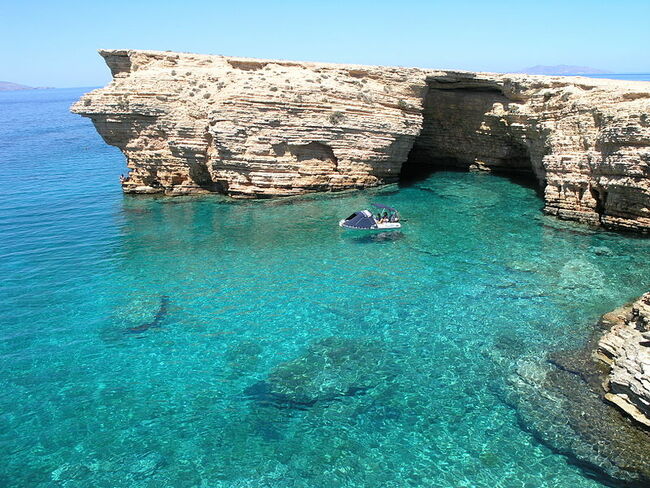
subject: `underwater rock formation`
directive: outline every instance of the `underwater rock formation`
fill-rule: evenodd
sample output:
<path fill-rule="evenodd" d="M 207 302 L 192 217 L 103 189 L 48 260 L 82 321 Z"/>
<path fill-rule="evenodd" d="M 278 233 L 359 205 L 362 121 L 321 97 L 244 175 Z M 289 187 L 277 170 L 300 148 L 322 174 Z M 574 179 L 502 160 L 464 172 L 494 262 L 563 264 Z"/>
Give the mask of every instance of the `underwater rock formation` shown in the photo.
<path fill-rule="evenodd" d="M 582 350 L 557 351 L 544 360 L 537 358 L 525 358 L 520 360 L 504 391 L 505 401 L 514 407 L 523 426 L 551 448 L 563 454 L 595 477 L 622 486 L 642 487 L 650 486 L 650 425 L 648 418 L 650 399 L 650 343 L 647 338 L 650 313 L 650 292 L 633 304 L 604 315 L 598 326 L 607 330 L 602 337 L 595 336 Z"/>
<path fill-rule="evenodd" d="M 124 192 L 180 194 L 215 191 L 236 197 L 284 196 L 316 191 L 360 188 L 398 181 L 401 171 L 446 167 L 534 173 L 544 194 L 546 212 L 562 218 L 583 221 L 618 229 L 650 230 L 650 83 L 578 78 L 465 72 L 297 62 L 136 50 L 100 50 L 114 77 L 108 86 L 85 95 L 71 108 L 73 112 L 90 117 L 106 142 L 122 149 L 131 172 L 123 186 Z"/>
<path fill-rule="evenodd" d="M 569 461 L 582 467 L 588 475 L 617 486 L 645 487 L 650 485 L 650 434 L 633 425 L 615 409 L 603 401 L 603 391 L 598 383 L 594 384 L 593 380 L 599 378 L 589 352 L 580 353 L 571 351 L 557 355 L 549 362 L 530 359 L 521 360 L 506 389 L 505 401 L 513 407 L 522 426 L 529 431 L 538 439 L 555 451 L 565 455 Z"/>
<path fill-rule="evenodd" d="M 132 333 L 140 333 L 145 332 L 151 328 L 159 328 L 164 320 L 168 313 L 169 297 L 167 296 L 161 296 L 160 305 L 152 321 L 144 323 L 138 326 L 134 327 L 127 328 L 125 332 Z"/>
<path fill-rule="evenodd" d="M 650 429 L 650 293 L 647 293 L 632 305 L 606 315 L 604 319 L 612 327 L 599 341 L 596 356 L 609 366 L 609 373 L 603 385 L 606 391 L 605 398 L 635 420 Z"/>
<path fill-rule="evenodd" d="M 370 389 L 384 382 L 392 375 L 390 363 L 386 361 L 386 354 L 377 342 L 371 340 L 330 337 L 318 341 L 311 345 L 304 354 L 291 361 L 282 363 L 272 370 L 267 379 L 254 384 L 247 388 L 243 394 L 263 405 L 302 410 L 313 406 L 317 403 L 326 403 L 364 394 Z"/>

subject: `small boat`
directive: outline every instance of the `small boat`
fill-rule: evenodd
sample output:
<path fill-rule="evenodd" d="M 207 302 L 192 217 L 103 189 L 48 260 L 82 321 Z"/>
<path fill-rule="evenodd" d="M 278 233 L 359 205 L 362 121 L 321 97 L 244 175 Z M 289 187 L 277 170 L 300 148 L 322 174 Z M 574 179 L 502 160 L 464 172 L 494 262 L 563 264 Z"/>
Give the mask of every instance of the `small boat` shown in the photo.
<path fill-rule="evenodd" d="M 381 210 L 376 216 L 368 210 L 363 210 L 355 212 L 347 218 L 339 221 L 339 226 L 347 229 L 366 230 L 392 230 L 401 228 L 399 213 L 394 208 L 379 204 L 371 204 L 376 208 Z"/>

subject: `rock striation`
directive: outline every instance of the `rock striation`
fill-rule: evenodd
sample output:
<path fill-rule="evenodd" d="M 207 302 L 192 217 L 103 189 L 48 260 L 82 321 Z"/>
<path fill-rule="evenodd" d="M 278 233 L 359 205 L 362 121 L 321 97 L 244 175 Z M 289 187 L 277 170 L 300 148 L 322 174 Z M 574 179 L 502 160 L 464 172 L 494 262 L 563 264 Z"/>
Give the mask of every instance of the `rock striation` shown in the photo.
<path fill-rule="evenodd" d="M 101 51 L 115 78 L 110 85 L 86 95 L 71 108 L 74 112 L 90 117 L 106 142 L 120 148 L 126 156 L 131 173 L 124 185 L 125 192 L 182 194 L 209 191 L 220 192 L 236 197 L 286 196 L 308 192 L 366 187 L 397 180 L 400 168 L 420 130 L 422 105 L 427 88 L 420 70 L 269 61 L 185 54 L 133 51 Z"/>
<path fill-rule="evenodd" d="M 106 142 L 122 149 L 131 172 L 123 186 L 124 192 L 179 194 L 217 192 L 241 198 L 280 196 L 368 187 L 398 181 L 402 172 L 453 166 L 469 169 L 533 173 L 543 191 L 546 212 L 561 218 L 588 222 L 618 229 L 650 231 L 650 83 L 512 74 L 499 74 L 282 61 L 138 50 L 101 50 L 114 78 L 107 87 L 85 94 L 71 110 L 91 119 Z"/>
<path fill-rule="evenodd" d="M 609 366 L 609 373 L 603 385 L 606 392 L 605 398 L 643 426 L 650 429 L 650 293 L 647 293 L 632 305 L 608 314 L 603 318 L 612 326 L 599 341 L 596 356 Z"/>

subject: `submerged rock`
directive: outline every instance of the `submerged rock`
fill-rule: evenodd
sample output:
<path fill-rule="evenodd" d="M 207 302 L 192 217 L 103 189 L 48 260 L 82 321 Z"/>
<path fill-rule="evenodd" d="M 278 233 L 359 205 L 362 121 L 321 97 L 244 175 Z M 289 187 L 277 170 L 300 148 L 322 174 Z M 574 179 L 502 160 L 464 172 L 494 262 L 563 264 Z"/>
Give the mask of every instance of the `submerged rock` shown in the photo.
<path fill-rule="evenodd" d="M 584 380 L 582 376 L 556 367 L 551 364 L 534 360 L 521 360 L 516 372 L 510 377 L 506 397 L 509 404 L 514 407 L 522 426 L 554 451 L 564 454 L 571 462 L 580 466 L 592 477 L 608 482 L 621 482 L 626 486 L 650 486 L 650 436 L 632 425 L 615 410 L 603 401 L 601 393 L 592 389 Z"/>
<path fill-rule="evenodd" d="M 252 373 L 258 367 L 263 349 L 259 342 L 247 340 L 230 345 L 224 356 L 231 368 L 231 377 L 235 378 L 241 375 Z"/>
<path fill-rule="evenodd" d="M 613 326 L 599 341 L 597 336 L 582 350 L 554 352 L 546 359 L 532 358 L 519 360 L 514 373 L 509 377 L 505 395 L 506 402 L 514 407 L 523 426 L 552 449 L 565 455 L 573 462 L 584 468 L 591 476 L 619 486 L 650 487 L 650 429 L 646 428 L 650 364 L 646 361 L 648 349 L 643 343 L 643 332 L 650 309 L 650 294 L 646 294 L 634 305 L 604 316 L 601 325 Z"/>
<path fill-rule="evenodd" d="M 305 354 L 293 360 L 281 364 L 271 371 L 267 379 L 249 386 L 243 393 L 262 404 L 281 408 L 306 409 L 320 403 L 326 403 L 364 394 L 380 383 L 388 381 L 393 376 L 391 363 L 377 341 L 362 339 L 352 339 L 335 337 L 320 340 L 309 346 Z"/>
<path fill-rule="evenodd" d="M 132 478 L 136 480 L 141 480 L 152 477 L 165 463 L 165 458 L 160 454 L 156 452 L 148 452 L 142 455 L 134 455 L 130 458 L 125 459 L 125 464 Z"/>

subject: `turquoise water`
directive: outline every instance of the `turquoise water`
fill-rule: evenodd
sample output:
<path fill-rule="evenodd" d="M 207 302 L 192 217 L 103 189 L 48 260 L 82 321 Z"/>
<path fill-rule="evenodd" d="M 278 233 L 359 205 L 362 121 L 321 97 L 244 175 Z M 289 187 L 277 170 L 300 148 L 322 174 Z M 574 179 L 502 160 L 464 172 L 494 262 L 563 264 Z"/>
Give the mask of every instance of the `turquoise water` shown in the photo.
<path fill-rule="evenodd" d="M 124 171 L 121 153 L 103 143 L 88 120 L 66 113 L 83 89 L 0 93 L 0 154 L 5 174 L 0 197 L 0 486 L 195 487 L 595 487 L 601 485 L 533 439 L 516 421 L 516 412 L 501 401 L 498 391 L 516 359 L 583 344 L 598 316 L 650 289 L 650 240 L 600 231 L 543 216 L 536 191 L 499 177 L 472 173 L 438 173 L 412 186 L 261 202 L 233 201 L 217 196 L 197 198 L 124 198 L 116 177 Z M 338 229 L 337 220 L 375 200 L 398 207 L 406 220 L 402 234 L 370 236 Z M 267 398 L 258 386 L 282 380 L 290 394 L 281 401 Z M 126 330 L 155 322 L 153 327 L 137 334 Z"/>

